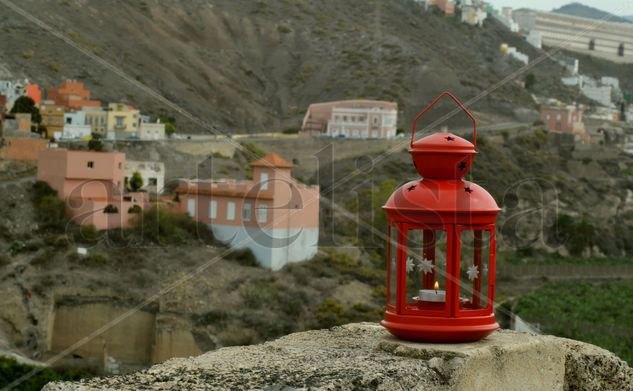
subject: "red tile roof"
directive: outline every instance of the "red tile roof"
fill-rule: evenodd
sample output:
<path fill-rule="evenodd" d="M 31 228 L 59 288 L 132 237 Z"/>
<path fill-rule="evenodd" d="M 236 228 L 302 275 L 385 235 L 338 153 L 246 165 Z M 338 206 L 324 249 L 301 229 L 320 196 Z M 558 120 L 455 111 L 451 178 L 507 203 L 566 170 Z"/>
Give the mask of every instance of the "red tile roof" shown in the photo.
<path fill-rule="evenodd" d="M 249 164 L 252 166 L 272 167 L 279 168 L 293 168 L 295 165 L 287 161 L 277 154 L 275 153 L 270 153 L 260 159 L 254 161 Z"/>

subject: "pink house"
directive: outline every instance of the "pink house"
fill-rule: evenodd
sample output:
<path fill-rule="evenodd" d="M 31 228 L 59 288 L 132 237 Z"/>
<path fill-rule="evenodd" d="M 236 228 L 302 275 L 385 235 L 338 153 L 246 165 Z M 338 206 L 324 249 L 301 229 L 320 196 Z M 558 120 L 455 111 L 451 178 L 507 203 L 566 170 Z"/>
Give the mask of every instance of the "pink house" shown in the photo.
<path fill-rule="evenodd" d="M 300 135 L 304 137 L 326 135 L 332 137 L 355 138 L 390 138 L 396 136 L 398 105 L 394 102 L 367 100 L 349 100 L 311 104 L 305 114 Z"/>
<path fill-rule="evenodd" d="M 81 225 L 94 225 L 98 230 L 120 227 L 127 227 L 132 219 L 137 215 L 132 208 L 136 206 L 143 208 L 148 204 L 148 197 L 146 193 L 127 193 L 124 186 L 125 168 L 125 154 L 116 152 L 81 151 L 61 149 L 49 149 L 39 153 L 37 179 L 48 183 L 50 187 L 57 191 L 59 197 L 66 202 L 66 210 L 71 219 Z"/>
<path fill-rule="evenodd" d="M 583 121 L 583 111 L 572 105 L 566 106 L 541 106 L 540 113 L 541 120 L 549 130 L 553 132 L 575 134 L 584 141 L 589 142 L 589 136 L 585 129 Z"/>
<path fill-rule="evenodd" d="M 186 212 L 196 220 L 208 224 L 217 238 L 236 248 L 249 248 L 262 266 L 277 270 L 289 263 L 298 262 L 312 258 L 318 250 L 319 222 L 319 186 L 305 186 L 292 177 L 291 170 L 294 165 L 273 153 L 251 163 L 254 180 L 239 181 L 233 180 L 183 180 L 176 189 L 182 210 Z"/>

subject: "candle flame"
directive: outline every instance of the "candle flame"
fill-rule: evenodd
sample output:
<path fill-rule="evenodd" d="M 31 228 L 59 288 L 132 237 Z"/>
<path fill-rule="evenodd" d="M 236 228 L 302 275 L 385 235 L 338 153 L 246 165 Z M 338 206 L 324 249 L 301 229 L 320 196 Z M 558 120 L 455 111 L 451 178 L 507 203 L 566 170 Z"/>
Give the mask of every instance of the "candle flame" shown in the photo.
<path fill-rule="evenodd" d="M 439 283 L 437 280 L 434 285 L 434 289 L 437 290 L 439 289 Z"/>

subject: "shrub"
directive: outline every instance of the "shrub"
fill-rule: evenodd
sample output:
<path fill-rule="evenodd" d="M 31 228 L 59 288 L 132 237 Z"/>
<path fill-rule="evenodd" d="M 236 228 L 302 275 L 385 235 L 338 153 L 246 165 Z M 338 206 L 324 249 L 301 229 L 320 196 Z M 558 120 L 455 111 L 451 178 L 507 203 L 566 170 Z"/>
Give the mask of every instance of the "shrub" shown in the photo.
<path fill-rule="evenodd" d="M 134 230 L 140 238 L 157 244 L 181 244 L 189 242 L 193 240 L 200 240 L 206 243 L 214 243 L 213 236 L 209 228 L 204 224 L 195 222 L 190 216 L 186 214 L 173 212 L 162 206 L 157 205 L 145 211 L 136 222 Z"/>
<path fill-rule="evenodd" d="M 143 186 L 143 179 L 141 175 L 138 171 L 135 171 L 130 178 L 128 182 L 129 187 L 132 192 L 136 192 L 140 190 Z"/>
<path fill-rule="evenodd" d="M 84 370 L 68 369 L 37 368 L 38 372 L 27 378 L 20 386 L 19 390 L 32 391 L 39 390 L 51 381 L 75 381 L 93 376 L 93 374 Z M 6 388 L 11 382 L 28 374 L 37 367 L 18 363 L 14 358 L 6 357 L 0 357 L 0 388 Z"/>
<path fill-rule="evenodd" d="M 343 305 L 336 300 L 331 298 L 328 298 L 321 303 L 316 309 L 315 314 L 318 326 L 318 327 L 323 328 L 328 328 L 345 323 L 344 313 L 344 309 Z"/>
<path fill-rule="evenodd" d="M 233 250 L 227 255 L 227 259 L 233 260 L 242 265 L 255 267 L 260 266 L 256 259 L 253 253 L 250 249 L 246 248 L 244 249 L 239 249 Z"/>
<path fill-rule="evenodd" d="M 57 197 L 57 192 L 50 187 L 46 182 L 38 181 L 33 184 L 32 191 L 32 204 L 34 209 L 36 220 L 41 224 L 43 228 L 61 228 L 66 224 L 65 213 L 65 203 Z"/>
<path fill-rule="evenodd" d="M 139 214 L 142 212 L 142 208 L 138 205 L 133 205 L 128 209 L 128 213 L 133 214 Z"/>
<path fill-rule="evenodd" d="M 104 208 L 103 213 L 110 214 L 115 214 L 119 212 L 117 207 L 111 204 L 109 204 Z"/>

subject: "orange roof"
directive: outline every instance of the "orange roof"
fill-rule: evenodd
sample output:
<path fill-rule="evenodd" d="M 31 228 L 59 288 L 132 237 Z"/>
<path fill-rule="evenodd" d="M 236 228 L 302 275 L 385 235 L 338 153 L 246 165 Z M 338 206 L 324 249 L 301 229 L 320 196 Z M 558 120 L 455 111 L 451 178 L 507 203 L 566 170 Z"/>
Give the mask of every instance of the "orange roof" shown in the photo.
<path fill-rule="evenodd" d="M 277 154 L 275 153 L 270 153 L 260 159 L 254 161 L 249 164 L 252 166 L 275 167 L 276 168 L 293 168 L 295 165 L 287 161 Z"/>

